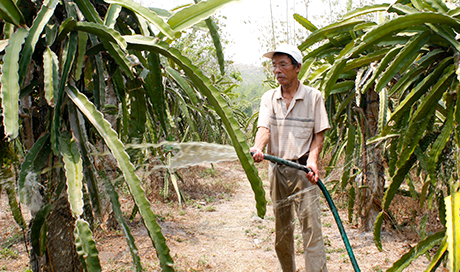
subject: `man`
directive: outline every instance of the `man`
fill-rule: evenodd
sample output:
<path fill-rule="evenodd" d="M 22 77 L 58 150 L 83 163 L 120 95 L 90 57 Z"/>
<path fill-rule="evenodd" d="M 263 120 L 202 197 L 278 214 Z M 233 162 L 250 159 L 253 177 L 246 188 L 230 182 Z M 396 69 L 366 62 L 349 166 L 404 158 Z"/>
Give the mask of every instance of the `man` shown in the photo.
<path fill-rule="evenodd" d="M 319 175 L 317 161 L 323 145 L 324 137 L 323 132 L 330 128 L 322 96 L 318 90 L 305 86 L 298 80 L 297 76 L 301 68 L 302 58 L 301 52 L 293 45 L 283 44 L 276 50 L 267 53 L 263 56 L 272 59 L 273 72 L 281 87 L 266 92 L 262 97 L 259 114 L 258 129 L 254 145 L 251 149 L 255 162 L 263 161 L 263 150 L 267 145 L 267 153 L 305 165 L 313 171 L 307 174 L 302 171 L 276 163 L 270 163 L 269 170 L 270 191 L 275 217 L 276 227 L 275 249 L 282 271 L 287 272 L 296 271 L 295 262 L 294 231 L 295 224 L 294 211 L 294 206 L 301 226 L 304 246 L 305 267 L 308 272 L 327 271 L 326 264 L 326 255 L 321 228 L 319 198 L 319 190 L 316 185 Z"/>

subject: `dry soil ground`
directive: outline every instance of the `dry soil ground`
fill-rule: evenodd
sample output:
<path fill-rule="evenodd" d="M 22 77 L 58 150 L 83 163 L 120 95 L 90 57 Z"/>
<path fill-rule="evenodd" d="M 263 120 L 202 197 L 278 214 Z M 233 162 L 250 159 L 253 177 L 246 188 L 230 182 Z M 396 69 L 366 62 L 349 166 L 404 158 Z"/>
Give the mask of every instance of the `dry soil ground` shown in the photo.
<path fill-rule="evenodd" d="M 152 203 L 152 210 L 158 214 L 159 220 L 175 263 L 175 271 L 277 271 L 277 260 L 273 249 L 274 239 L 274 222 L 270 202 L 265 219 L 261 219 L 256 216 L 254 195 L 242 169 L 236 162 L 201 166 L 181 171 L 184 181 L 180 186 L 187 200 L 179 207 L 176 200 L 160 201 L 157 193 L 159 186 L 145 186 Z M 417 242 L 417 237 L 410 232 L 383 231 L 382 236 L 384 250 L 380 253 L 374 245 L 372 233 L 361 233 L 356 226 L 347 223 L 347 213 L 343 208 L 339 211 L 355 255 L 362 271 L 385 271 Z M 28 271 L 28 257 L 22 235 L 11 216 L 6 195 L 2 192 L 0 200 L 0 271 Z M 111 227 L 105 222 L 98 227 L 94 233 L 102 265 L 104 271 L 132 271 L 131 258 L 130 254 L 120 230 Z M 324 240 L 326 245 L 329 271 L 353 271 L 338 229 L 326 203 L 322 198 L 322 219 Z M 129 224 L 135 238 L 144 269 L 148 271 L 160 271 L 157 258 L 147 233 L 138 216 Z M 403 271 L 423 271 L 428 262 L 424 255 Z M 300 249 L 300 235 L 296 235 L 297 243 L 296 263 L 299 271 L 303 271 L 303 259 Z M 267 163 L 257 165 L 267 192 Z M 121 200 L 127 215 L 133 205 L 127 198 Z M 337 206 L 342 207 L 340 198 L 336 197 Z M 437 271 L 448 271 L 441 268 Z"/>

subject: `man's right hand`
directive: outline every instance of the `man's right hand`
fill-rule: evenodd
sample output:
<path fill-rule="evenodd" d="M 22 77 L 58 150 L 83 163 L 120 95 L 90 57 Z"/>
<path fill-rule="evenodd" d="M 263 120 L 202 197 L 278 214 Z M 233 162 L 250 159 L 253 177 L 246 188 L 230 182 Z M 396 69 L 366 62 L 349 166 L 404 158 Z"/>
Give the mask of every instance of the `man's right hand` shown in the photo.
<path fill-rule="evenodd" d="M 253 154 L 252 156 L 255 162 L 260 162 L 264 160 L 264 155 L 262 150 L 263 150 L 269 141 L 270 137 L 270 131 L 268 128 L 264 127 L 259 127 L 255 138 L 254 146 L 250 148 L 250 152 L 254 153 Z"/>
<path fill-rule="evenodd" d="M 251 149 L 250 147 L 250 152 L 254 154 L 252 156 L 255 162 L 260 162 L 264 160 L 264 156 L 263 152 L 260 149 L 253 147 Z"/>

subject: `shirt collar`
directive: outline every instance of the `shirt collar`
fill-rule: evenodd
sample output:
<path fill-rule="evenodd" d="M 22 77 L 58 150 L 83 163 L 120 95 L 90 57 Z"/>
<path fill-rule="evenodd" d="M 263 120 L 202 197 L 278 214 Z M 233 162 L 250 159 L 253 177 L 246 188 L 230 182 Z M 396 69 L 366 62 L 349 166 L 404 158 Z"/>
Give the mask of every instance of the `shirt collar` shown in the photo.
<path fill-rule="evenodd" d="M 306 92 L 305 86 L 301 83 L 300 83 L 298 88 L 294 96 L 293 100 L 303 100 L 305 96 Z M 282 99 L 281 90 L 281 86 L 280 86 L 276 89 L 275 94 L 275 99 Z"/>

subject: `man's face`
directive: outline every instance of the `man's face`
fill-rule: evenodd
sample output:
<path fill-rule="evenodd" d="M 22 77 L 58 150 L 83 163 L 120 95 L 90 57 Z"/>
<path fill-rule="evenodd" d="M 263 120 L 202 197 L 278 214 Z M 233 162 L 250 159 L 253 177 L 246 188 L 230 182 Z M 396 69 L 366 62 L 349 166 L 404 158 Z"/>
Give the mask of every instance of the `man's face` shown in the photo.
<path fill-rule="evenodd" d="M 281 55 L 275 55 L 272 60 L 273 70 L 273 72 L 279 84 L 283 86 L 291 84 L 297 80 L 297 75 L 300 71 L 300 67 L 294 67 L 291 60 L 288 56 L 284 54 L 279 54 Z"/>

